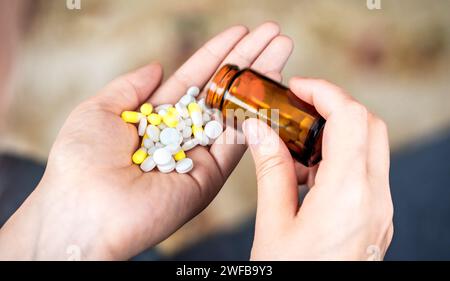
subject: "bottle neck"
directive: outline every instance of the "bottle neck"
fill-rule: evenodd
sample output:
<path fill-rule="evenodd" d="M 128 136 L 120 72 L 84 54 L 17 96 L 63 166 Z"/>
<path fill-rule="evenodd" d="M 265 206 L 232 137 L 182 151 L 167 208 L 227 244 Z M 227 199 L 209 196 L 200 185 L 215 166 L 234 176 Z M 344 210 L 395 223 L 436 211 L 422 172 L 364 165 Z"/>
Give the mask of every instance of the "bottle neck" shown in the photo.
<path fill-rule="evenodd" d="M 235 65 L 227 64 L 222 67 L 216 74 L 213 78 L 208 87 L 206 99 L 207 106 L 221 110 L 222 110 L 222 107 L 225 95 L 239 70 L 239 68 Z"/>

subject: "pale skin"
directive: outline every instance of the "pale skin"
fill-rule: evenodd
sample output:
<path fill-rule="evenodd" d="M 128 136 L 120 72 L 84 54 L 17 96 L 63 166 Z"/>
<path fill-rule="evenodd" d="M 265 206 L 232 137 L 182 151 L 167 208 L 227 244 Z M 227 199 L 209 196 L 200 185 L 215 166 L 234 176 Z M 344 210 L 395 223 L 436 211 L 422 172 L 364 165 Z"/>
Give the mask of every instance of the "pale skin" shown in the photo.
<path fill-rule="evenodd" d="M 162 71 L 159 64 L 151 64 L 114 80 L 97 94 L 77 107 L 70 115 L 60 132 L 52 148 L 45 173 L 37 188 L 0 231 L 0 259 L 67 259 L 67 248 L 72 245 L 79 247 L 82 259 L 125 260 L 164 240 L 209 204 L 237 164 L 246 149 L 244 145 L 221 144 L 220 139 L 209 148 L 199 147 L 187 153 L 194 160 L 195 169 L 188 174 L 163 174 L 156 171 L 144 174 L 131 161 L 130 156 L 138 146 L 136 127 L 121 120 L 120 113 L 125 110 L 135 110 L 146 100 L 153 104 L 172 103 L 178 100 L 190 85 L 204 87 L 219 66 L 230 62 L 241 67 L 250 67 L 276 80 L 281 80 L 281 72 L 293 48 L 292 40 L 281 34 L 278 25 L 268 22 L 250 32 L 243 26 L 231 27 L 209 41 L 161 85 Z M 345 199 L 346 192 L 333 193 L 317 186 L 321 182 L 331 185 L 338 176 L 330 172 L 328 181 L 319 176 L 326 167 L 332 165 L 344 166 L 350 161 L 337 163 L 340 154 L 330 157 L 332 153 L 325 149 L 323 162 L 320 166 L 313 189 L 307 198 L 319 198 L 303 210 L 306 201 L 301 208 L 304 219 L 292 211 L 299 209 L 294 204 L 296 174 L 301 181 L 310 170 L 299 166 L 295 167 L 292 158 L 280 164 L 290 163 L 289 169 L 278 176 L 283 179 L 283 192 L 269 191 L 258 170 L 258 217 L 252 259 L 313 258 L 362 258 L 356 248 L 364 243 L 378 243 L 383 249 L 388 246 L 389 234 L 382 245 L 380 230 L 385 225 L 371 219 L 376 210 L 366 208 L 367 213 L 361 213 L 358 222 L 366 219 L 368 228 L 357 235 L 340 230 L 322 246 L 331 250 L 337 244 L 343 246 L 326 252 L 321 248 L 306 248 L 298 255 L 298 250 L 315 232 L 319 234 L 333 228 L 320 229 L 317 225 L 309 227 L 306 222 L 317 219 L 331 222 L 329 201 L 338 207 L 350 200 L 363 198 L 372 204 L 379 203 L 390 207 L 390 198 L 375 195 L 375 190 L 388 190 L 387 175 L 351 177 L 345 171 L 330 191 L 351 187 L 361 191 L 373 184 L 372 192 L 359 192 Z M 354 163 L 381 170 L 383 163 L 360 159 Z M 273 203 L 264 198 L 262 190 L 278 194 Z M 300 97 L 311 102 L 316 94 L 311 92 Z M 356 151 L 366 155 L 370 145 L 366 144 Z M 287 238 L 283 243 L 271 243 L 277 240 L 276 235 Z M 356 214 L 347 214 L 340 220 L 352 220 Z M 283 227 L 277 229 L 265 226 L 266 222 Z M 342 137 L 343 132 L 336 132 L 332 139 Z M 289 203 L 284 206 L 279 205 L 281 197 Z M 299 221 L 298 228 L 291 224 L 290 219 Z M 355 237 L 361 242 L 356 245 L 351 243 Z M 350 243 L 348 247 L 341 245 L 342 241 Z M 303 241 L 295 240 L 304 233 Z M 289 255 L 286 251 L 290 249 L 297 250 Z M 224 133 L 235 134 L 231 128 Z M 327 129 L 327 139 L 333 134 Z M 252 145 L 253 155 L 258 158 Z M 334 216 L 338 213 L 334 207 Z"/>

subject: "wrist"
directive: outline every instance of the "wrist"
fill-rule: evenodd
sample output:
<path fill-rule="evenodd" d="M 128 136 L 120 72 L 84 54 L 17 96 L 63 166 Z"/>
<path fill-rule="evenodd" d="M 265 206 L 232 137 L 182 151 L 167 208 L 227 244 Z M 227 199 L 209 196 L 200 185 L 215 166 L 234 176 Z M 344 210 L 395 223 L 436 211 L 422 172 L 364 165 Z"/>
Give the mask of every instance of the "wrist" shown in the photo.
<path fill-rule="evenodd" d="M 80 260 L 103 259 L 114 259 L 107 247 L 97 223 L 89 223 L 89 214 L 81 214 L 83 210 L 78 209 L 77 203 L 74 199 L 77 195 L 66 191 L 75 189 L 55 185 L 44 178 L 38 186 L 8 221 L 0 231 L 0 259 L 27 260 Z"/>

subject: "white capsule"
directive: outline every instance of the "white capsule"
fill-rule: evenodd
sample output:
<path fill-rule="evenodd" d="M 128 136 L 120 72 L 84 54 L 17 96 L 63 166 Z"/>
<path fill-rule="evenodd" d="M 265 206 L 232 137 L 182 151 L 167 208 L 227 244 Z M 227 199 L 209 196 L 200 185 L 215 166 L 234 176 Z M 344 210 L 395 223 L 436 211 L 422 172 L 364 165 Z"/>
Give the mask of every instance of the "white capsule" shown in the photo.
<path fill-rule="evenodd" d="M 211 120 L 211 116 L 206 112 L 204 112 L 202 116 L 203 122 L 206 123 L 210 121 Z"/>
<path fill-rule="evenodd" d="M 189 87 L 186 93 L 186 94 L 190 95 L 194 97 L 197 97 L 199 95 L 200 91 L 200 89 L 196 86 L 192 86 L 190 87 Z"/>
<path fill-rule="evenodd" d="M 190 172 L 193 168 L 194 167 L 193 162 L 190 158 L 184 158 L 176 163 L 176 171 L 179 173 L 186 173 Z"/>
<path fill-rule="evenodd" d="M 192 139 L 185 141 L 183 145 L 182 146 L 182 150 L 186 151 L 185 152 L 192 149 L 198 145 L 199 144 L 199 140 L 195 138 L 192 138 Z"/>
<path fill-rule="evenodd" d="M 192 126 L 192 119 L 191 118 L 187 118 L 183 121 L 185 122 L 185 126 L 190 126 L 188 127 Z"/>
<path fill-rule="evenodd" d="M 148 155 L 152 156 L 154 153 L 158 148 L 159 147 L 154 146 L 149 149 L 148 150 Z"/>
<path fill-rule="evenodd" d="M 208 108 L 206 106 L 205 98 L 202 98 L 198 100 L 197 103 L 201 108 L 202 110 L 203 111 Z"/>
<path fill-rule="evenodd" d="M 143 141 L 143 146 L 148 149 L 152 148 L 153 146 L 154 148 L 154 142 L 149 138 L 145 139 Z"/>
<path fill-rule="evenodd" d="M 217 139 L 223 131 L 223 128 L 221 123 L 215 120 L 212 120 L 205 125 L 204 130 L 205 134 L 210 138 L 213 139 Z"/>
<path fill-rule="evenodd" d="M 176 167 L 176 163 L 174 159 L 173 160 L 172 156 L 167 164 L 160 165 L 157 165 L 159 171 L 163 173 L 168 173 L 172 172 L 175 168 Z"/>
<path fill-rule="evenodd" d="M 191 118 L 193 125 L 198 126 L 202 126 L 203 124 L 203 117 L 201 112 L 192 112 L 191 114 Z"/>
<path fill-rule="evenodd" d="M 175 107 L 180 116 L 184 119 L 188 118 L 189 117 L 189 113 L 187 107 L 181 103 L 179 102 L 175 104 Z"/>
<path fill-rule="evenodd" d="M 147 126 L 146 133 L 152 141 L 157 142 L 159 141 L 160 129 L 157 127 L 153 125 Z"/>
<path fill-rule="evenodd" d="M 189 105 L 190 103 L 195 102 L 195 98 L 193 96 L 189 95 L 185 94 L 187 95 L 185 95 L 178 101 L 185 106 Z"/>
<path fill-rule="evenodd" d="M 141 170 L 145 172 L 148 172 L 154 169 L 156 165 L 152 157 L 147 157 L 144 161 L 140 166 Z"/>
<path fill-rule="evenodd" d="M 180 138 L 180 134 L 176 128 L 165 128 L 160 134 L 160 140 L 162 144 L 167 145 L 171 144 L 172 143 L 178 143 L 178 142 Z"/>
<path fill-rule="evenodd" d="M 161 130 L 165 129 L 166 127 L 167 129 L 167 125 L 164 124 L 164 123 L 160 123 L 162 124 L 158 125 L 158 128 Z"/>
<path fill-rule="evenodd" d="M 197 139 L 198 139 L 200 145 L 205 146 L 207 146 L 208 145 L 210 140 L 209 139 L 209 138 L 205 133 L 203 130 L 202 132 L 198 132 L 195 137 Z"/>
<path fill-rule="evenodd" d="M 165 109 L 160 109 L 160 110 L 156 112 L 162 117 L 166 115 L 167 114 L 167 110 Z"/>
<path fill-rule="evenodd" d="M 184 120 L 179 120 L 178 125 L 177 124 L 176 128 L 178 131 L 182 131 L 185 127 L 186 126 Z"/>
<path fill-rule="evenodd" d="M 158 148 L 153 154 L 153 159 L 158 166 L 161 165 L 165 165 L 169 163 L 171 159 L 173 159 L 171 154 L 167 149 L 163 148 Z"/>
<path fill-rule="evenodd" d="M 173 106 L 170 104 L 161 104 L 163 105 L 156 106 L 154 110 L 155 111 L 157 112 L 163 109 L 167 111 L 168 107 L 169 108 Z"/>
<path fill-rule="evenodd" d="M 182 134 L 183 138 L 187 138 L 191 137 L 192 133 L 192 128 L 189 126 L 185 126 L 182 131 Z"/>
<path fill-rule="evenodd" d="M 139 122 L 138 129 L 138 135 L 140 136 L 144 136 L 144 135 L 146 131 L 147 126 L 148 122 L 147 124 L 147 119 L 146 117 L 142 117 Z"/>

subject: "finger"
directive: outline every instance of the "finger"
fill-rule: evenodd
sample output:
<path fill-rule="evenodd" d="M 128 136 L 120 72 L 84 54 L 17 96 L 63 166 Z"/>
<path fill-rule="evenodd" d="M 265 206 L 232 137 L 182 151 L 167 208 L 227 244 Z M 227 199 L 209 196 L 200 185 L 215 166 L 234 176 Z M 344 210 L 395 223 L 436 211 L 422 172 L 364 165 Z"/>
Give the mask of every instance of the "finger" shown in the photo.
<path fill-rule="evenodd" d="M 281 76 L 280 74 L 292 52 L 293 48 L 293 44 L 292 40 L 288 36 L 280 35 L 273 39 L 270 43 L 259 56 L 254 62 L 251 66 L 251 68 L 277 81 L 281 81 Z"/>
<path fill-rule="evenodd" d="M 235 45 L 248 33 L 248 29 L 243 26 L 234 26 L 224 31 L 213 38 L 206 43 L 179 68 L 155 93 L 151 99 L 152 104 L 174 103 L 184 94 L 188 87 L 193 86 L 203 87 L 216 70 L 219 65 Z"/>
<path fill-rule="evenodd" d="M 91 101 L 99 104 L 107 110 L 119 115 L 123 110 L 134 110 L 149 97 L 152 92 L 157 88 L 161 81 L 162 77 L 162 69 L 159 63 L 152 63 L 133 72 L 117 78 L 111 82 L 100 91 L 98 95 L 94 96 Z"/>
<path fill-rule="evenodd" d="M 390 157 L 389 142 L 387 126 L 382 120 L 375 116 L 371 116 L 369 126 L 369 135 L 368 162 L 367 166 L 368 168 L 368 173 L 371 179 L 379 181 L 374 184 L 377 186 L 389 186 L 389 175 Z"/>
<path fill-rule="evenodd" d="M 255 164 L 258 187 L 257 223 L 262 223 L 267 229 L 290 217 L 294 217 L 298 208 L 298 194 L 296 177 L 294 167 L 294 162 L 287 148 L 277 134 L 268 126 L 264 123 L 256 119 L 251 118 L 243 123 L 243 131 L 247 142 L 250 148 Z"/>
<path fill-rule="evenodd" d="M 275 23 L 271 22 L 266 22 L 258 27 L 243 38 L 233 49 L 222 62 L 221 65 L 222 66 L 230 63 L 236 65 L 240 68 L 249 67 L 276 36 L 279 34 L 280 30 L 279 26 Z"/>
<path fill-rule="evenodd" d="M 348 175 L 350 170 L 352 175 L 357 176 L 363 176 L 366 172 L 366 168 L 368 133 L 368 112 L 366 108 L 358 103 L 336 86 L 328 82 L 321 80 L 293 78 L 290 83 L 291 90 L 301 99 L 313 105 L 317 110 L 327 121 L 324 130 L 322 150 L 322 162 L 318 173 L 327 173 L 328 175 L 322 178 L 334 181 Z"/>
<path fill-rule="evenodd" d="M 246 59 L 240 61 L 241 67 L 246 67 L 249 65 L 245 65 L 245 61 L 250 62 L 251 58 L 256 58 L 251 68 L 277 81 L 281 81 L 281 72 L 293 49 L 293 44 L 290 38 L 283 36 L 277 36 L 268 44 L 266 48 L 262 50 L 260 56 L 251 55 Z M 227 128 L 223 134 L 219 138 L 210 148 L 211 153 L 218 163 L 223 175 L 228 176 L 240 160 L 247 146 L 240 144 L 230 144 L 230 142 L 226 142 L 225 139 L 236 139 L 239 133 L 232 128 Z M 274 29 L 271 31 L 265 31 L 264 34 L 275 34 L 275 29 L 270 22 L 270 24 L 265 24 L 253 32 L 263 33 L 262 28 Z M 262 45 L 260 46 L 266 45 L 266 43 L 262 41 L 257 41 Z M 245 45 L 251 45 L 248 41 L 243 43 Z M 270 40 L 271 36 L 266 36 L 266 40 Z M 262 49 L 257 47 L 254 52 L 261 50 Z M 234 64 L 236 62 L 230 62 Z"/>

